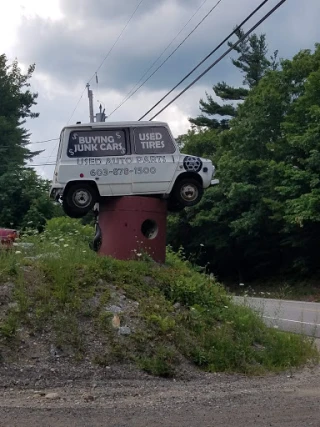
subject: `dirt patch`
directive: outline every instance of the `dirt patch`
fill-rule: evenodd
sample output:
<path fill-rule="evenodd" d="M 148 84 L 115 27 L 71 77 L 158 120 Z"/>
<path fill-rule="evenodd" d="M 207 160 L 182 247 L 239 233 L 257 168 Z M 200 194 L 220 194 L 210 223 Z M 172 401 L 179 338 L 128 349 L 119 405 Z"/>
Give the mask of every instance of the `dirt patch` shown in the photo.
<path fill-rule="evenodd" d="M 42 382 L 34 383 L 34 367 L 18 367 L 14 370 L 2 367 L 0 373 L 0 425 L 5 427 L 42 425 L 59 427 L 66 426 L 154 426 L 215 426 L 232 427 L 245 425 L 250 427 L 281 426 L 299 427 L 304 426 L 319 426 L 319 393 L 320 367 L 306 368 L 300 371 L 251 378 L 243 375 L 209 374 L 194 372 L 185 380 L 167 380 L 151 377 L 138 371 L 130 366 L 114 367 L 107 369 L 88 367 L 86 371 L 74 368 L 70 370 L 46 367 L 36 373 L 42 377 Z M 21 382 L 30 377 L 29 385 Z"/>

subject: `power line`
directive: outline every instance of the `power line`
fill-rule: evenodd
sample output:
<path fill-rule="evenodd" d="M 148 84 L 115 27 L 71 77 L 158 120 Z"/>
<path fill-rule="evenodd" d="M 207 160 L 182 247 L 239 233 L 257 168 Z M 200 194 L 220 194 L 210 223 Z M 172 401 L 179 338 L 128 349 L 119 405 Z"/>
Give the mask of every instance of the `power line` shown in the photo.
<path fill-rule="evenodd" d="M 28 166 L 36 167 L 40 166 L 38 167 L 43 166 L 49 166 L 56 165 L 56 163 L 51 163 L 47 162 L 49 163 L 32 164 L 25 165 Z"/>
<path fill-rule="evenodd" d="M 72 112 L 72 113 L 67 122 L 68 125 L 69 123 L 70 122 L 78 107 L 81 101 L 86 90 L 87 86 L 85 86 L 76 105 Z"/>
<path fill-rule="evenodd" d="M 124 32 L 133 18 L 139 8 L 143 2 L 145 0 L 140 0 L 140 1 L 131 15 L 123 28 L 115 41 L 107 53 L 98 67 L 95 71 L 91 78 L 89 79 L 87 83 L 90 83 L 95 76 L 96 76 L 98 71 L 100 70 L 102 66 L 113 50 Z M 86 85 L 69 119 L 67 123 L 68 125 L 71 120 L 77 109 L 82 99 L 86 89 Z"/>
<path fill-rule="evenodd" d="M 284 4 L 286 0 L 282 0 L 274 7 L 260 20 L 246 33 L 235 43 L 222 55 L 215 61 L 203 72 L 194 80 L 182 91 L 167 104 L 157 113 L 148 121 L 152 120 L 165 110 L 167 108 L 183 94 L 189 89 L 209 71 L 225 57 L 229 53 L 236 47 L 246 38 L 271 15 L 283 4 Z"/>
<path fill-rule="evenodd" d="M 54 146 L 49 156 L 45 157 L 44 156 L 44 160 L 48 161 L 51 159 L 49 158 L 55 157 L 57 157 L 55 156 L 57 155 L 53 156 L 54 151 L 56 150 L 58 146 L 58 142 L 57 141 L 55 145 L 54 143 Z"/>
<path fill-rule="evenodd" d="M 171 41 L 151 65 L 144 73 L 136 84 L 134 85 L 123 99 L 118 107 L 110 113 L 108 117 L 114 113 L 127 99 L 128 97 L 135 89 L 143 79 L 158 61 L 162 56 L 169 48 L 183 31 L 188 25 L 194 17 L 204 5 L 207 1 L 208 0 L 204 0 L 196 10 L 190 18 L 178 33 Z"/>
<path fill-rule="evenodd" d="M 233 36 L 236 32 L 246 24 L 246 22 L 252 18 L 269 0 L 264 0 L 251 14 L 247 16 L 247 18 L 242 21 L 227 37 L 214 49 L 197 65 L 181 80 L 164 96 L 151 108 L 141 117 L 139 118 L 139 122 L 140 121 L 155 108 L 166 98 L 181 84 L 210 57 L 216 52 L 220 49 L 225 42 L 229 40 L 229 38 Z"/>
<path fill-rule="evenodd" d="M 145 73 L 135 86 L 129 92 L 126 96 L 121 102 L 108 116 L 109 117 L 116 111 L 126 102 L 143 86 L 150 80 L 153 76 L 174 54 L 185 42 L 196 30 L 205 20 L 216 8 L 223 0 L 218 0 L 217 2 L 202 19 L 193 29 L 182 41 L 162 63 L 154 70 L 150 76 L 146 79 L 134 90 L 133 90 L 150 70 L 160 58 L 163 54 L 178 36 L 196 14 L 200 8 L 199 8 L 188 22 L 173 40 L 168 46 Z M 202 4 L 200 7 L 204 6 Z"/>
<path fill-rule="evenodd" d="M 96 76 L 96 74 L 100 69 L 113 50 L 119 40 L 131 21 L 144 0 L 140 0 L 140 1 L 133 12 L 129 19 L 122 30 L 114 43 L 106 55 L 101 63 L 92 76 L 89 80 L 88 83 L 90 83 L 92 79 Z"/>
<path fill-rule="evenodd" d="M 36 144 L 40 144 L 49 142 L 59 140 L 59 138 L 54 138 L 50 139 L 41 141 L 31 142 L 26 145 Z"/>

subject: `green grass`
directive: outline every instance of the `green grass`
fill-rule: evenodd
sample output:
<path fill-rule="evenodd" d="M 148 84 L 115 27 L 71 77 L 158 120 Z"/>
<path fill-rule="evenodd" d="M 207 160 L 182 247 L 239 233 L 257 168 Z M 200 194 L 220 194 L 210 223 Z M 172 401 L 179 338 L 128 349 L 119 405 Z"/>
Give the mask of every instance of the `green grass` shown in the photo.
<path fill-rule="evenodd" d="M 269 371 L 278 371 L 318 361 L 318 355 L 312 339 L 267 328 L 260 317 L 248 308 L 233 304 L 230 296 L 221 285 L 209 277 L 196 271 L 190 264 L 168 249 L 166 266 L 160 266 L 144 257 L 138 261 L 120 261 L 107 257 L 99 257 L 87 247 L 94 230 L 87 226 L 83 228 L 78 221 L 60 218 L 49 222 L 46 232 L 41 235 L 29 235 L 22 239 L 35 244 L 32 248 L 0 253 L 0 287 L 9 282 L 14 283 L 10 307 L 0 313 L 0 355 L 13 354 L 19 343 L 21 330 L 28 331 L 33 340 L 46 340 L 74 357 L 75 362 L 87 357 L 94 363 L 101 365 L 131 362 L 150 374 L 170 377 L 179 372 L 179 365 L 186 360 L 208 372 L 240 372 L 248 374 L 262 374 Z M 108 305 L 120 305 L 124 305 L 118 315 L 122 326 L 130 326 L 131 335 L 120 335 L 118 329 L 112 325 L 113 314 L 107 311 Z"/>

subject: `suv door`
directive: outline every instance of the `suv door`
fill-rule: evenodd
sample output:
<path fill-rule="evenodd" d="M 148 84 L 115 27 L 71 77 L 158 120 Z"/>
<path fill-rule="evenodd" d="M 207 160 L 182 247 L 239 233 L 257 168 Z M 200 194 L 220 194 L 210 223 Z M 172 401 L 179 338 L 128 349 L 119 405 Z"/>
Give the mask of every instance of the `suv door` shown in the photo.
<path fill-rule="evenodd" d="M 150 123 L 150 126 L 133 127 L 131 134 L 133 163 L 132 161 L 132 190 L 134 194 L 146 194 L 150 193 L 157 194 L 163 194 L 168 192 L 179 161 L 179 153 L 173 138 L 168 129 L 164 126 L 153 126 Z"/>

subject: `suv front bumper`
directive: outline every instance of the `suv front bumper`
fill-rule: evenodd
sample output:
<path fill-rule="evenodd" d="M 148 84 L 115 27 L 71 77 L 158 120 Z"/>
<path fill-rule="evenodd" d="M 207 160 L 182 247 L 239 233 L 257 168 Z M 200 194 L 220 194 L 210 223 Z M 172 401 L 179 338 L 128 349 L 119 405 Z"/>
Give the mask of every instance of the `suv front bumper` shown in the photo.
<path fill-rule="evenodd" d="M 213 179 L 210 181 L 210 185 L 215 185 L 219 184 L 219 179 Z"/>

